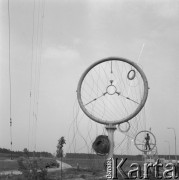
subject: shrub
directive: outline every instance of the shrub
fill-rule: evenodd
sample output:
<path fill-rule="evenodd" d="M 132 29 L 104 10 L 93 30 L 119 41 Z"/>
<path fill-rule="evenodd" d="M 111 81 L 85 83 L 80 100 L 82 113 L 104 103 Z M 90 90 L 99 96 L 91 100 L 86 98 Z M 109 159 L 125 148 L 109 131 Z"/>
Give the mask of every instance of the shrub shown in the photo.
<path fill-rule="evenodd" d="M 18 159 L 18 163 L 19 171 L 21 171 L 24 177 L 28 180 L 46 180 L 47 178 L 47 171 L 43 162 L 40 158 L 36 159 L 38 158 L 27 159 L 29 158 L 22 158 L 22 157 Z"/>
<path fill-rule="evenodd" d="M 45 165 L 46 169 L 47 168 L 57 167 L 58 169 L 59 165 L 55 159 L 45 158 L 44 157 L 43 161 Z"/>

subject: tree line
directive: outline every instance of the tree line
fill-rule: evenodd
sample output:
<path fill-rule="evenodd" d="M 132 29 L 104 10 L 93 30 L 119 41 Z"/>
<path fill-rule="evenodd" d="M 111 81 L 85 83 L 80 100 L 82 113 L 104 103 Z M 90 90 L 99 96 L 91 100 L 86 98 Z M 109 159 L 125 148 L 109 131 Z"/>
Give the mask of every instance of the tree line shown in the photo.
<path fill-rule="evenodd" d="M 31 157 L 35 155 L 37 157 L 43 156 L 44 157 L 52 157 L 52 154 L 48 152 L 43 151 L 41 152 L 27 151 L 27 147 L 26 149 L 25 147 L 23 151 L 12 151 L 8 149 L 4 148 L 0 148 L 0 153 L 7 154 L 11 154 L 12 152 L 13 156 L 17 157 L 22 156 L 24 156 L 25 151 L 27 154 L 28 152 L 28 156 Z"/>

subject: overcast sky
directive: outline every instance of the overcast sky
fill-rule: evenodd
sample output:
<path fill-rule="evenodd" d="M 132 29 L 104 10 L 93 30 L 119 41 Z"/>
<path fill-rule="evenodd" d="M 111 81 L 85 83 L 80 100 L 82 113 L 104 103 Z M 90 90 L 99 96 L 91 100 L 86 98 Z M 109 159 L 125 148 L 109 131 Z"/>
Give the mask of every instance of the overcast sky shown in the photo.
<path fill-rule="evenodd" d="M 30 148 L 33 149 L 35 141 L 35 128 L 37 128 L 36 135 L 36 148 L 40 151 L 44 151 L 55 152 L 58 138 L 62 136 L 67 137 L 70 126 L 73 119 L 73 109 L 76 98 L 76 91 L 78 80 L 85 69 L 91 64 L 99 59 L 111 56 L 123 57 L 136 62 L 138 58 L 142 45 L 144 45 L 143 51 L 140 59 L 139 64 L 143 69 L 147 77 L 150 87 L 149 96 L 145 107 L 146 113 L 147 129 L 152 128 L 152 132 L 156 135 L 158 149 L 159 153 L 168 154 L 167 144 L 163 141 L 167 140 L 170 141 L 171 151 L 174 155 L 174 133 L 166 127 L 171 127 L 175 128 L 177 136 L 177 143 L 179 144 L 179 72 L 179 1 L 175 0 L 102 0 L 59 0 L 27 0 L 29 1 L 18 0 L 14 1 L 10 0 L 10 54 L 12 86 L 12 124 L 13 146 L 13 150 L 21 150 L 28 146 L 28 138 Z M 0 21 L 0 101 L 0 147 L 2 147 L 10 149 L 9 106 L 9 37 L 8 14 L 8 0 L 1 0 Z M 32 93 L 39 88 L 39 92 L 32 99 L 31 110 L 29 109 L 31 80 L 32 80 Z M 38 116 L 35 124 L 33 109 Z M 38 106 L 34 103 L 38 98 Z M 29 124 L 29 113 L 31 118 Z M 32 66 L 32 77 L 31 74 L 31 64 Z M 87 130 L 83 129 L 82 133 Z M 66 143 L 69 145 L 70 141 Z M 179 147 L 177 151 L 179 154 Z"/>

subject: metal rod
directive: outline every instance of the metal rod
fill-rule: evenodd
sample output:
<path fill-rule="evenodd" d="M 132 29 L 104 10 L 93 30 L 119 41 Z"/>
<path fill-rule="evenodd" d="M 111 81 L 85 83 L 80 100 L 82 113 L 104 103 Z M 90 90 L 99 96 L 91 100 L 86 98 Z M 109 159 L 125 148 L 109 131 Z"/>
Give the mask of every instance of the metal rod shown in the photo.
<path fill-rule="evenodd" d="M 177 153 L 176 144 L 176 133 L 174 128 L 168 128 L 169 130 L 173 130 L 175 138 L 175 155 L 176 165 L 177 163 L 177 158 L 176 151 Z"/>
<path fill-rule="evenodd" d="M 144 42 L 141 48 L 141 51 L 140 52 L 137 60 L 137 64 L 138 64 L 143 51 L 145 43 Z"/>
<path fill-rule="evenodd" d="M 169 154 L 169 161 L 170 159 L 170 145 L 169 141 L 165 141 L 167 144 L 168 142 Z"/>

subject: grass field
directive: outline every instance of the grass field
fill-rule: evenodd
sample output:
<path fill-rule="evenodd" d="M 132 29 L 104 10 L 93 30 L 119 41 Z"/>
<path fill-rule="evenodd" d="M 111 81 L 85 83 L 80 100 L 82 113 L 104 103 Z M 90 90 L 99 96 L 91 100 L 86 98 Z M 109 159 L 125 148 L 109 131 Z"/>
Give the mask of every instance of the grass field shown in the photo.
<path fill-rule="evenodd" d="M 63 158 L 63 162 L 64 162 L 71 165 L 71 166 L 75 168 L 78 166 L 80 167 L 78 168 L 87 169 L 94 170 L 92 169 L 100 170 L 104 170 L 104 166 L 105 160 L 101 159 L 89 159 L 73 158 Z"/>
<path fill-rule="evenodd" d="M 96 166 L 103 163 L 96 160 L 92 160 L 90 163 L 90 159 L 65 159 L 64 157 L 63 161 L 73 166 L 71 167 L 73 168 L 66 169 L 62 171 L 62 176 L 64 180 L 69 179 L 67 180 L 74 179 L 90 179 L 88 180 L 97 179 L 95 180 L 99 179 L 103 180 L 105 176 L 105 171 L 103 170 L 96 169 L 93 167 L 98 167 Z M 4 171 L 13 170 L 18 170 L 18 166 L 17 159 L 12 160 L 4 159 L 2 160 L 1 158 L 0 163 L 0 172 Z M 14 175 L 8 174 L 10 175 L 2 175 L 0 176 L 0 180 L 21 180 L 25 180 L 23 176 L 21 175 Z M 59 167 L 59 170 L 58 170 L 54 172 L 49 172 L 47 178 L 49 180 L 60 180 L 61 178 L 61 172 Z M 79 165 L 79 169 L 76 168 L 76 164 L 78 163 Z M 93 164 L 94 162 L 95 166 L 93 166 Z M 104 169 L 100 167 L 99 165 L 100 169 Z"/>
<path fill-rule="evenodd" d="M 8 159 L 0 159 L 0 172 L 5 171 L 14 170 L 18 170 L 18 161 L 17 163 L 18 158 L 12 160 Z M 55 162 L 57 161 L 53 158 L 41 158 L 44 164 L 44 166 L 53 163 L 51 162 Z"/>
<path fill-rule="evenodd" d="M 105 170 L 105 159 L 89 159 L 73 158 L 63 158 L 63 162 L 64 162 L 71 165 L 71 166 L 76 168 L 77 166 L 77 162 L 80 168 L 94 170 L 92 169 L 99 170 Z M 141 165 L 142 165 L 143 162 L 139 161 L 133 161 L 127 160 L 124 165 L 123 167 L 124 169 L 128 169 L 132 163 L 137 163 Z M 120 158 L 119 161 L 120 163 Z"/>
<path fill-rule="evenodd" d="M 77 170 L 73 168 L 69 169 L 64 170 L 62 174 L 61 173 L 60 171 L 52 172 L 48 173 L 46 180 L 62 180 L 60 179 L 67 180 L 106 180 L 105 176 L 105 172 L 103 171 L 93 171 L 81 169 L 82 170 Z M 9 175 L 7 176 L 0 176 L 0 180 L 27 180 L 21 175 Z"/>
<path fill-rule="evenodd" d="M 100 160 L 96 159 L 93 160 L 89 159 L 76 159 L 72 158 L 72 159 L 63 158 L 63 162 L 64 162 L 70 165 L 75 168 L 77 167 L 77 163 L 78 164 L 80 169 L 87 169 L 94 170 L 92 169 L 104 170 L 104 160 Z M 18 170 L 18 166 L 17 159 L 11 160 L 4 159 L 2 160 L 1 158 L 0 163 L 0 173 L 1 171 L 14 170 Z M 49 159 L 50 161 L 50 158 Z"/>
<path fill-rule="evenodd" d="M 72 168 L 63 170 L 62 173 L 63 179 L 69 179 L 67 180 L 76 179 L 82 179 L 97 180 L 97 179 L 101 180 L 106 179 L 105 177 L 106 173 L 104 163 L 105 163 L 105 159 L 92 159 L 72 158 L 63 158 L 62 161 L 72 166 Z M 0 159 L 0 172 L 10 170 L 18 170 L 18 167 L 17 158 L 13 160 L 5 159 L 5 157 L 4 157 Z M 48 180 L 60 180 L 61 178 L 61 173 L 60 169 L 55 172 L 49 172 L 48 175 Z M 23 175 L 11 175 L 5 176 L 1 175 L 0 178 L 0 180 L 6 180 L 4 179 L 13 180 L 26 180 L 21 176 Z M 127 167 L 129 168 L 132 162 L 133 161 L 127 161 L 124 166 L 124 171 Z M 52 158 L 45 158 L 47 162 Z M 59 159 L 58 159 L 59 161 L 61 160 Z"/>
<path fill-rule="evenodd" d="M 8 159 L 12 158 L 10 156 L 12 155 L 5 153 L 0 153 L 0 160 Z M 14 159 L 18 158 L 18 155 L 13 154 L 13 158 L 16 158 Z"/>
<path fill-rule="evenodd" d="M 17 160 L 8 160 L 2 159 L 4 160 L 0 160 L 0 172 L 3 171 L 14 170 L 18 170 L 18 165 Z"/>

